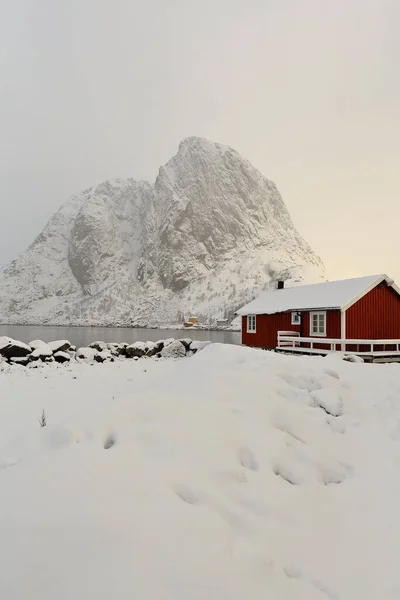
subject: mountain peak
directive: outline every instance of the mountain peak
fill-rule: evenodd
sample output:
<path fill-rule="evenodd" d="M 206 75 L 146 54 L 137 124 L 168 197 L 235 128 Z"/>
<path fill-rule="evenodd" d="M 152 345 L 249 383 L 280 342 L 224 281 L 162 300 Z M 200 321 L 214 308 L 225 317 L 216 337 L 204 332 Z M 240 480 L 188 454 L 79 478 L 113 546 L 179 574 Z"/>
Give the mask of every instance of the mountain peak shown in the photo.
<path fill-rule="evenodd" d="M 189 152 L 199 152 L 211 154 L 230 152 L 238 153 L 229 146 L 214 142 L 202 137 L 192 136 L 183 139 L 180 143 L 178 149 L 178 155 L 182 153 Z"/>
<path fill-rule="evenodd" d="M 177 154 L 161 168 L 154 186 L 132 179 L 107 181 L 74 197 L 55 214 L 27 251 L 0 274 L 0 317 L 3 322 L 98 324 L 156 325 L 177 323 L 183 314 L 195 312 L 204 320 L 211 317 L 232 316 L 237 307 L 244 304 L 276 279 L 313 281 L 322 279 L 323 264 L 297 231 L 275 185 L 230 147 L 215 143 L 200 137 L 188 137 L 180 143 Z"/>

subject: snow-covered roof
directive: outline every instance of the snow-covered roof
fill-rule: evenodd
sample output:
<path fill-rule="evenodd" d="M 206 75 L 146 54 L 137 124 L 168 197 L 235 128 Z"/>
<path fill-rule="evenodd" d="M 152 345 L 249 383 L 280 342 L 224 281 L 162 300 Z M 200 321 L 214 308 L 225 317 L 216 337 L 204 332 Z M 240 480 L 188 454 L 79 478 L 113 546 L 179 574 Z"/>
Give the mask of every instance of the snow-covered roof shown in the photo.
<path fill-rule="evenodd" d="M 235 313 L 241 316 L 251 314 L 269 314 L 297 310 L 330 309 L 346 309 L 352 304 L 384 280 L 400 294 L 400 290 L 387 275 L 374 275 L 365 277 L 293 287 L 264 292 L 257 298 L 240 309 Z"/>

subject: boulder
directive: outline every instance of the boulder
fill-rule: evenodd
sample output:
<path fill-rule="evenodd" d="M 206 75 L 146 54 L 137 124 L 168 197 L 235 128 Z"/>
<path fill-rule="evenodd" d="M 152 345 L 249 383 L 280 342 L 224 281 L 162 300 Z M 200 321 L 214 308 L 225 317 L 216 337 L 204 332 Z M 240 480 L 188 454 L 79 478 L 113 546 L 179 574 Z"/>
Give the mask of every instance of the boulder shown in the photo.
<path fill-rule="evenodd" d="M 114 360 L 115 360 L 110 351 L 107 349 L 97 353 L 94 357 L 95 362 L 114 362 Z"/>
<path fill-rule="evenodd" d="M 142 342 L 138 341 L 126 347 L 125 352 L 126 352 L 126 356 L 130 358 L 132 357 L 136 357 L 140 358 L 146 354 L 146 346 L 144 342 Z"/>
<path fill-rule="evenodd" d="M 164 340 L 160 340 L 154 343 L 156 353 L 162 352 L 161 351 L 164 347 Z"/>
<path fill-rule="evenodd" d="M 189 350 L 190 346 L 191 346 L 192 340 L 187 338 L 183 339 L 178 340 L 185 346 L 186 350 Z"/>
<path fill-rule="evenodd" d="M 34 340 L 30 342 L 29 345 L 32 349 L 33 350 L 35 350 L 44 345 L 48 346 L 47 345 L 47 343 L 42 340 Z"/>
<path fill-rule="evenodd" d="M 71 357 L 69 353 L 63 351 L 59 351 L 54 354 L 54 360 L 59 363 L 63 363 L 68 362 L 71 360 Z"/>
<path fill-rule="evenodd" d="M 49 358 L 53 356 L 53 353 L 51 349 L 47 344 L 43 342 L 42 345 L 40 345 L 31 353 L 29 357 L 31 361 L 40 360 L 38 359 L 44 360 Z"/>
<path fill-rule="evenodd" d="M 164 358 L 177 358 L 186 356 L 186 349 L 184 345 L 178 340 L 174 340 L 174 341 L 164 347 L 160 354 Z"/>
<path fill-rule="evenodd" d="M 118 343 L 107 343 L 107 349 L 111 354 L 113 356 L 119 356 L 120 354 L 120 348 Z"/>
<path fill-rule="evenodd" d="M 70 349 L 71 347 L 71 343 L 67 340 L 56 340 L 58 341 L 53 341 L 48 343 L 48 347 L 51 349 L 54 354 L 58 352 L 64 352 Z"/>
<path fill-rule="evenodd" d="M 78 359 L 90 361 L 94 361 L 95 357 L 95 355 L 100 354 L 97 350 L 92 348 L 86 347 L 82 347 L 77 350 L 76 355 Z"/>
<path fill-rule="evenodd" d="M 19 357 L 24 357 L 32 352 L 32 348 L 28 345 L 22 342 L 13 339 L 8 337 L 2 336 L 4 337 L 0 337 L 0 355 L 8 359 L 12 357 L 16 358 Z"/>
<path fill-rule="evenodd" d="M 147 341 L 146 343 L 145 341 L 145 352 L 147 356 L 153 356 L 158 352 L 159 352 L 158 348 L 155 344 L 155 343 L 151 341 Z"/>
<path fill-rule="evenodd" d="M 96 341 L 89 344 L 89 348 L 93 348 L 100 352 L 101 352 L 108 349 L 106 343 L 102 341 Z"/>
<path fill-rule="evenodd" d="M 129 345 L 125 342 L 118 344 L 117 353 L 118 356 L 122 356 L 126 357 L 127 356 L 126 349 L 128 346 Z"/>

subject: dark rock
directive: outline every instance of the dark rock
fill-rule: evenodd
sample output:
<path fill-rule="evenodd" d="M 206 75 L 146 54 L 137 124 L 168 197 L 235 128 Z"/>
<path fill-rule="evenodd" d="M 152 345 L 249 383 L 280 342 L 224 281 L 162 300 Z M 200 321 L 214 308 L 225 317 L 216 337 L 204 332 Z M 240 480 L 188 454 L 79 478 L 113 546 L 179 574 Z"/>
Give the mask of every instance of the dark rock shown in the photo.
<path fill-rule="evenodd" d="M 192 342 L 192 340 L 187 338 L 185 339 L 180 339 L 179 341 L 185 346 L 186 350 L 189 350 L 190 346 Z"/>
<path fill-rule="evenodd" d="M 68 362 L 72 359 L 71 358 L 70 354 L 63 351 L 60 351 L 54 354 L 54 360 L 59 363 L 63 363 Z"/>
<path fill-rule="evenodd" d="M 101 352 L 108 349 L 106 343 L 101 341 L 96 341 L 89 344 L 90 349 L 91 348 L 93 348 L 100 352 Z"/>
<path fill-rule="evenodd" d="M 125 352 L 126 350 L 126 356 L 129 358 L 133 357 L 137 357 L 139 358 L 145 355 L 146 353 L 146 347 L 144 342 L 134 342 L 136 343 L 130 345 L 126 347 Z"/>
<path fill-rule="evenodd" d="M 32 348 L 28 345 L 22 342 L 6 337 L 0 337 L 0 355 L 8 359 L 12 357 L 16 358 L 19 357 L 24 357 L 28 355 L 32 352 Z"/>

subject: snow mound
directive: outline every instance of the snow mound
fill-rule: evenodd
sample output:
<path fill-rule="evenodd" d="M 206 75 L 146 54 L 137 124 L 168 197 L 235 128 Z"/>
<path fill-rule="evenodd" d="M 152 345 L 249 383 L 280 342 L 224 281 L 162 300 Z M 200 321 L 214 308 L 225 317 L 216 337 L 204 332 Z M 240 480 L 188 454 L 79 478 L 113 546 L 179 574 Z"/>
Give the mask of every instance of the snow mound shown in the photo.
<path fill-rule="evenodd" d="M 330 364 L 320 358 L 287 356 L 240 347 L 211 344 L 188 360 L 123 360 L 95 369 L 84 360 L 53 369 L 27 369 L 0 363 L 0 474 L 1 496 L 0 527 L 4 548 L 0 578 L 1 597 L 30 600 L 136 598 L 172 600 L 266 600 L 394 600 L 399 597 L 400 577 L 398 566 L 400 482 L 400 426 L 399 365 L 352 364 L 340 360 Z M 86 348 L 77 350 L 80 355 L 101 351 Z M 47 423 L 43 428 L 38 423 L 44 409 Z"/>

